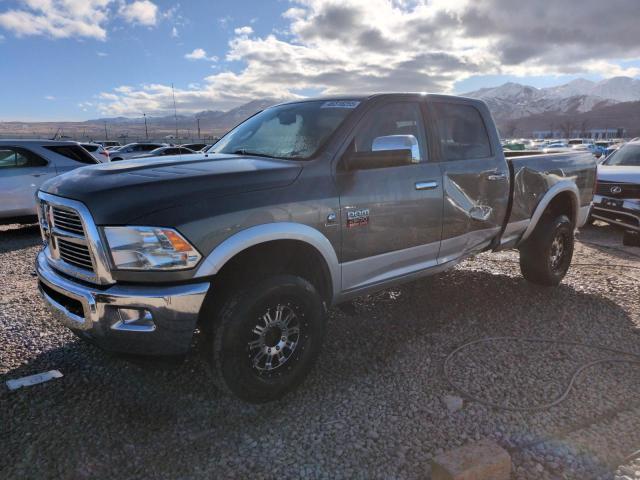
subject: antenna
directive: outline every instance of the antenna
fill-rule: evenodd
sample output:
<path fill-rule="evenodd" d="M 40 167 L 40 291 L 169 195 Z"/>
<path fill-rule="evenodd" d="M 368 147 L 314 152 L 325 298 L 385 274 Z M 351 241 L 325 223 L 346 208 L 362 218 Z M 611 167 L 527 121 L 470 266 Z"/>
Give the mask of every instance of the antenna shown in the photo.
<path fill-rule="evenodd" d="M 173 102 L 174 109 L 175 129 L 175 138 L 177 142 L 178 136 L 178 127 L 177 114 L 175 97 L 174 86 L 172 82 L 171 86 L 172 90 Z"/>

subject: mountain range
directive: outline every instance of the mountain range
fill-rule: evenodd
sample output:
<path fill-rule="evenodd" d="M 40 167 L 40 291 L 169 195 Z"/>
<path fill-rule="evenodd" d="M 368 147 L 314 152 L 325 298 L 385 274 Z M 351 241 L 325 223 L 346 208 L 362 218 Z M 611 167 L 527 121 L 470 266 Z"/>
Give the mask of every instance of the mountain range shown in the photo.
<path fill-rule="evenodd" d="M 555 130 L 562 124 L 566 130 L 571 125 L 583 128 L 623 128 L 626 136 L 640 136 L 640 79 L 625 77 L 615 77 L 596 82 L 580 78 L 559 86 L 542 88 L 511 82 L 496 87 L 482 88 L 462 95 L 484 100 L 488 105 L 503 136 L 528 136 L 537 130 Z M 56 133 L 84 140 L 114 138 L 124 141 L 144 140 L 147 136 L 143 118 L 112 117 L 78 122 L 0 122 L 0 137 L 14 136 L 45 137 L 51 138 Z M 198 123 L 203 140 L 218 137 L 251 115 L 283 99 L 265 98 L 251 101 L 228 111 L 206 110 L 190 115 L 178 115 L 177 128 L 182 139 L 198 139 Z M 147 118 L 148 138 L 161 140 L 175 135 L 176 119 L 173 115 Z"/>
<path fill-rule="evenodd" d="M 538 88 L 513 82 L 509 82 L 497 87 L 485 88 L 463 94 L 468 97 L 484 100 L 488 105 L 496 121 L 501 122 L 543 114 L 579 114 L 608 107 L 619 103 L 640 101 L 640 80 L 628 77 L 615 77 L 596 82 L 580 78 L 559 86 L 543 88 Z"/>

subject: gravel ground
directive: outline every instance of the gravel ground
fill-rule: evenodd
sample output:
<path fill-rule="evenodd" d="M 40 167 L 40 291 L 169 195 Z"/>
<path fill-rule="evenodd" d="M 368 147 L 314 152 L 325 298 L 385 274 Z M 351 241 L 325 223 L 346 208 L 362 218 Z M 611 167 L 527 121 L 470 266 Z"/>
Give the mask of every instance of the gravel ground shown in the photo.
<path fill-rule="evenodd" d="M 50 320 L 37 292 L 32 264 L 40 240 L 35 227 L 0 227 L 0 447 L 0 478 L 168 478 L 428 478 L 433 455 L 479 438 L 492 438 L 510 451 L 514 462 L 513 478 L 640 479 L 640 460 L 629 455 L 640 448 L 640 367 L 622 363 L 600 363 L 582 373 L 564 403 L 541 411 L 511 412 L 465 398 L 461 409 L 450 412 L 444 400 L 447 395 L 459 396 L 442 373 L 445 359 L 455 348 L 479 338 L 508 336 L 535 337 L 596 344 L 640 354 L 640 248 L 622 248 L 620 234 L 600 225 L 581 231 L 572 269 L 560 288 L 548 289 L 530 285 L 520 277 L 515 252 L 477 256 L 450 272 L 357 300 L 350 311 L 331 310 L 327 340 L 317 367 L 300 389 L 279 402 L 260 406 L 248 406 L 221 394 L 208 382 L 206 370 L 196 351 L 183 361 L 115 357 L 86 344 Z M 563 391 L 573 371 L 582 364 L 602 358 L 630 358 L 580 346 L 503 341 L 470 345 L 451 359 L 451 380 L 460 388 L 485 401 L 513 407 L 535 407 L 551 401 Z M 65 377 L 10 393 L 3 381 L 52 369 L 59 369 Z"/>

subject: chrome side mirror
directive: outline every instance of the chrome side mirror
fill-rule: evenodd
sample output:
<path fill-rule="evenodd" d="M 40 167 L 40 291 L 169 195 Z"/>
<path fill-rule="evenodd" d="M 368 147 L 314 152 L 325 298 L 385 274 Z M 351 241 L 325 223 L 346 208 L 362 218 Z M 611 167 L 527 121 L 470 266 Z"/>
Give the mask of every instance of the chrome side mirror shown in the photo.
<path fill-rule="evenodd" d="M 410 150 L 412 163 L 420 163 L 420 153 L 417 138 L 413 135 L 389 135 L 387 136 L 376 137 L 373 141 L 372 146 L 372 151 Z"/>

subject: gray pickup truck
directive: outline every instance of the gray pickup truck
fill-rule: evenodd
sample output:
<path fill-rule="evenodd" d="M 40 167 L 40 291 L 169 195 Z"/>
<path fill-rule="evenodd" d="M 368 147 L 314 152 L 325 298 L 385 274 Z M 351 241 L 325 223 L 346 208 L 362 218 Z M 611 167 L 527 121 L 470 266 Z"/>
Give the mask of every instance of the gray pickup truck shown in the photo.
<path fill-rule="evenodd" d="M 44 247 L 36 260 L 40 291 L 56 316 L 80 336 L 112 351 L 146 354 L 183 354 L 190 348 L 195 330 L 202 332 L 205 353 L 220 387 L 249 402 L 266 402 L 280 397 L 304 380 L 319 352 L 325 332 L 325 309 L 356 296 L 448 269 L 471 255 L 492 250 L 519 248 L 523 277 L 540 285 L 558 285 L 568 270 L 573 252 L 574 230 L 587 220 L 594 191 L 596 164 L 590 152 L 528 156 L 505 159 L 494 123 L 484 102 L 441 95 L 381 94 L 371 96 L 315 99 L 282 104 L 263 110 L 236 127 L 205 153 L 90 166 L 50 180 L 39 190 L 39 211 Z"/>

